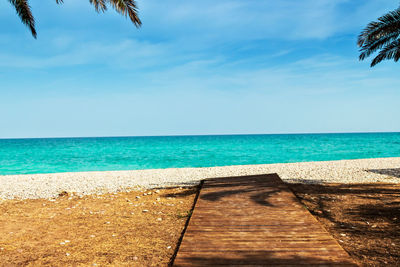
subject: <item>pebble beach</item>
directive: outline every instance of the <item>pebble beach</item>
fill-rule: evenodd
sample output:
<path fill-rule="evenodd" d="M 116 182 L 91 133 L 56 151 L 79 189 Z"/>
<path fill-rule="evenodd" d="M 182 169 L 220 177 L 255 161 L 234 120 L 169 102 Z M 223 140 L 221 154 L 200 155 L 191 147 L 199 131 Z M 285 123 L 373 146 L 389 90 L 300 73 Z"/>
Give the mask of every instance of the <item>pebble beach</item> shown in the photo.
<path fill-rule="evenodd" d="M 139 188 L 162 188 L 178 186 L 191 186 L 199 184 L 201 180 L 209 178 L 276 173 L 286 182 L 293 183 L 374 183 L 400 183 L 400 157 L 393 158 L 382 158 L 312 162 L 247 165 L 241 165 L 218 167 L 196 168 L 179 168 L 121 171 L 83 172 L 18 175 L 6 175 L 0 176 L 0 199 L 29 199 L 54 198 L 64 191 L 80 196 L 95 194 L 112 193 L 133 190 Z"/>

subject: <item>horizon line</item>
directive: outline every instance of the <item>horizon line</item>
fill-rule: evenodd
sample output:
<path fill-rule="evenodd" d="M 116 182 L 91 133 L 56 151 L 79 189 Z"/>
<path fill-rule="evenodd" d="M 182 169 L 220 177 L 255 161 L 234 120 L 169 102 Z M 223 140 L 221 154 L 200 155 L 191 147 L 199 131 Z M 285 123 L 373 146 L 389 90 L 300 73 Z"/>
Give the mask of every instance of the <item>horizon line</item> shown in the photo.
<path fill-rule="evenodd" d="M 56 137 L 58 136 L 46 137 L 0 137 L 0 140 L 8 140 L 29 139 L 68 139 L 91 138 L 116 138 L 139 137 L 181 137 L 212 136 L 236 136 L 255 135 L 253 136 L 260 135 L 300 135 L 333 134 L 362 134 L 385 133 L 400 133 L 400 131 L 370 131 L 364 132 L 307 132 L 283 133 L 259 133 L 249 134 L 243 133 L 221 134 L 186 134 L 164 135 L 127 135 L 105 136 L 62 136 Z"/>

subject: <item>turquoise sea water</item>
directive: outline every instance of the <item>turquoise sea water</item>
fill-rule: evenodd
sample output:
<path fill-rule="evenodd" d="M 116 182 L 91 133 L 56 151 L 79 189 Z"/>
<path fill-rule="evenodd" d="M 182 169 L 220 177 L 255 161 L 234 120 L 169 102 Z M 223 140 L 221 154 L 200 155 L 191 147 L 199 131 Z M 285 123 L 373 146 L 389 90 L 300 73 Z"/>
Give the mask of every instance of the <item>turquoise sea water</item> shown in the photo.
<path fill-rule="evenodd" d="M 183 167 L 201 167 L 235 165 L 297 162 L 384 157 L 400 157 L 400 133 L 355 133 L 351 134 L 288 134 L 266 135 L 240 135 L 137 137 L 67 138 L 20 139 L 0 139 L 0 175 L 65 172 L 119 170 Z"/>

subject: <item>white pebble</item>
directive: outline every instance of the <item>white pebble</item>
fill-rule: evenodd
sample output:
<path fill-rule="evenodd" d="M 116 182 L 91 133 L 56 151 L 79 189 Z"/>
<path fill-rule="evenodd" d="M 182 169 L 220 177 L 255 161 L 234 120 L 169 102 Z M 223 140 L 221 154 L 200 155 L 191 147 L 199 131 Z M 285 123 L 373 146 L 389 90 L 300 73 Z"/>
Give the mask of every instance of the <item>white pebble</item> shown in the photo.
<path fill-rule="evenodd" d="M 270 173 L 276 173 L 286 182 L 319 183 L 373 183 L 380 180 L 386 183 L 400 183 L 399 175 L 400 157 L 380 158 L 316 162 L 309 162 L 278 164 L 243 165 L 219 167 L 193 168 L 177 168 L 150 170 L 144 170 L 93 172 L 77 172 L 50 174 L 12 175 L 0 175 L 0 199 L 33 199 L 42 198 L 46 199 L 57 198 L 60 191 L 74 192 L 77 197 L 102 193 L 113 193 L 130 190 L 134 188 L 142 188 L 142 194 L 149 190 L 162 187 L 177 186 L 198 185 L 201 180 L 208 178 L 251 175 Z M 394 171 L 383 173 L 369 170 L 393 170 Z"/>

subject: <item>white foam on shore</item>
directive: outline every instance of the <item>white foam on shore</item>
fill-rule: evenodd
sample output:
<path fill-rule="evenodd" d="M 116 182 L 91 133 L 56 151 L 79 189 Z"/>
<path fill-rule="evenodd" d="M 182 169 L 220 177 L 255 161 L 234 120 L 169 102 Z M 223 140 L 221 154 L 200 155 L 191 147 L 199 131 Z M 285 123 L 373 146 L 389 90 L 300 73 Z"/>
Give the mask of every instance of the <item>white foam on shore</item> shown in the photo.
<path fill-rule="evenodd" d="M 218 167 L 196 168 L 178 168 L 143 170 L 117 171 L 87 172 L 78 172 L 43 174 L 21 175 L 10 175 L 0 176 L 0 199 L 32 199 L 57 197 L 61 191 L 73 192 L 79 195 L 99 194 L 99 193 L 127 191 L 139 187 L 152 188 L 176 186 L 196 185 L 203 179 L 209 178 L 276 173 L 286 182 L 316 183 L 373 183 L 377 182 L 394 183 L 400 183 L 400 157 L 394 158 L 383 158 L 313 162 L 249 165 L 242 165 Z"/>

